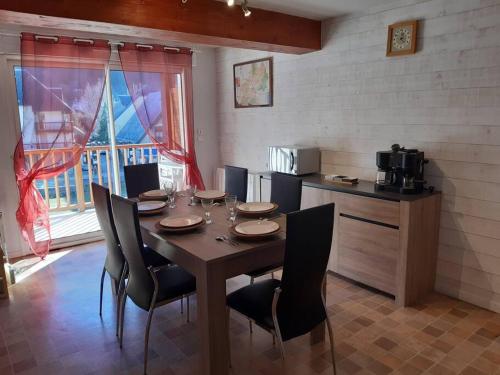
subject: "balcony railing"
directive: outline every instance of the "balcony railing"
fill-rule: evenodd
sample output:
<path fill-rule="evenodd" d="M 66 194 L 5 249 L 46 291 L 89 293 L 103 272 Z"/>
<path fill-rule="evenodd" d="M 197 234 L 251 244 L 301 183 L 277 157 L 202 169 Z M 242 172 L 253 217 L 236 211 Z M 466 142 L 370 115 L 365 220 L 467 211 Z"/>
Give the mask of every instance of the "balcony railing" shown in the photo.
<path fill-rule="evenodd" d="M 94 203 L 90 183 L 95 182 L 106 186 L 114 193 L 119 193 L 125 189 L 123 174 L 123 166 L 158 162 L 158 152 L 153 144 L 129 144 L 116 146 L 116 156 L 118 163 L 119 187 L 115 185 L 111 146 L 88 146 L 84 151 L 78 164 L 55 177 L 45 180 L 34 181 L 35 185 L 42 195 L 51 211 L 72 210 L 78 210 L 82 211 L 93 206 Z M 176 179 L 182 178 L 183 167 L 170 163 L 165 166 L 160 162 L 160 177 Z M 48 150 L 27 150 L 25 153 L 30 166 L 46 154 Z M 55 150 L 52 154 L 53 160 L 61 159 L 64 163 L 67 157 L 68 149 L 61 148 Z"/>

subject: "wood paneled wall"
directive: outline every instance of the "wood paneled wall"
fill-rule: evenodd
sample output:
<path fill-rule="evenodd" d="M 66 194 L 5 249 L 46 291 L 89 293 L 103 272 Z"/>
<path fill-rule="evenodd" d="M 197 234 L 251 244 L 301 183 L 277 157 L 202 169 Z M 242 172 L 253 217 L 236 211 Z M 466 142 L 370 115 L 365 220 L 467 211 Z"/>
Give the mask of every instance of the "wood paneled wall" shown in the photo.
<path fill-rule="evenodd" d="M 275 107 L 255 109 L 233 109 L 232 64 L 265 56 L 269 54 L 231 49 L 219 49 L 216 54 L 217 66 L 218 116 L 222 162 L 259 170 L 266 169 L 266 146 L 273 144 L 300 143 L 322 147 L 322 172 L 347 174 L 373 180 L 375 173 L 375 151 L 389 149 L 392 142 L 422 149 L 431 160 L 426 173 L 429 182 L 443 192 L 438 269 L 436 290 L 496 311 L 500 310 L 500 0 L 409 0 L 392 3 L 392 9 L 378 8 L 361 17 L 336 18 L 323 24 L 324 50 L 304 56 L 275 55 Z M 420 19 L 417 55 L 389 58 L 385 56 L 387 25 L 409 19 Z"/>

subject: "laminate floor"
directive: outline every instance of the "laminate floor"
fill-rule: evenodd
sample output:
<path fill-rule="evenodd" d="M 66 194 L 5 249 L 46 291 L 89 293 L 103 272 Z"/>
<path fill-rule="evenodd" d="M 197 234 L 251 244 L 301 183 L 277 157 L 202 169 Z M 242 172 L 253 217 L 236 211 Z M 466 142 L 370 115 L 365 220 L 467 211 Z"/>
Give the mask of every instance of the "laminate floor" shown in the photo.
<path fill-rule="evenodd" d="M 98 316 L 99 282 L 105 253 L 103 243 L 100 242 L 76 248 L 10 289 L 11 301 L 0 301 L 0 374 L 142 374 L 143 341 L 146 313 L 128 302 L 123 349 L 119 349 L 115 335 L 115 309 L 109 281 L 105 285 L 103 319 Z M 338 374 L 475 374 L 500 374 L 500 315 L 439 294 L 432 294 L 423 304 L 410 308 L 396 308 L 392 299 L 333 276 L 328 276 L 327 302 L 336 337 L 335 343 Z M 250 336 L 247 320 L 233 312 L 230 333 L 233 366 L 232 373 L 245 375 L 298 374 L 333 374 L 328 341 L 310 347 L 308 335 L 286 343 L 287 361 L 283 364 L 270 335 L 257 327 Z M 187 324 L 180 310 L 180 303 L 176 303 L 158 309 L 153 319 L 150 344 L 149 374 L 198 374 L 198 340 L 196 324 L 196 298 L 191 298 L 192 322 Z M 249 282 L 247 277 L 242 276 L 228 281 L 227 290 L 231 291 Z"/>

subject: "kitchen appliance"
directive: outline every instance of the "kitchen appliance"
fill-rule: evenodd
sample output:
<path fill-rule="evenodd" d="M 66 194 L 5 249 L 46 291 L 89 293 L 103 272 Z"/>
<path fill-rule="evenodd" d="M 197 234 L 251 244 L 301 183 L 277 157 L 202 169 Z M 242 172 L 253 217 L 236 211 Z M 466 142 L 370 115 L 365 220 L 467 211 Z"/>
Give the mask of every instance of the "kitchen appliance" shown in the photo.
<path fill-rule="evenodd" d="M 317 173 L 320 171 L 320 152 L 319 148 L 303 146 L 269 146 L 269 152 L 268 167 L 270 171 L 278 172 L 295 175 L 303 175 Z"/>
<path fill-rule="evenodd" d="M 381 190 L 406 194 L 418 194 L 422 192 L 426 183 L 424 179 L 424 164 L 428 163 L 428 160 L 424 158 L 424 152 L 414 149 L 406 149 L 397 144 L 393 144 L 390 151 L 380 151 L 376 153 L 376 161 L 378 169 L 375 185 L 376 190 Z"/>

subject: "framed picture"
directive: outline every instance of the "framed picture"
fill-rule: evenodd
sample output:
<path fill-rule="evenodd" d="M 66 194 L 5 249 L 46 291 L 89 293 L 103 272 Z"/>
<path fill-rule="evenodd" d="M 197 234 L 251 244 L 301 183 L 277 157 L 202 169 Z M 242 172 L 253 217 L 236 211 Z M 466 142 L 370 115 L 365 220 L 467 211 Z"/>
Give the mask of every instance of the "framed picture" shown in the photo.
<path fill-rule="evenodd" d="M 414 20 L 393 24 L 388 27 L 387 56 L 398 56 L 412 54 L 416 52 L 417 33 L 418 21 Z"/>
<path fill-rule="evenodd" d="M 273 58 L 267 58 L 234 64 L 233 68 L 234 80 L 234 96 L 235 108 L 266 107 L 273 106 Z"/>

